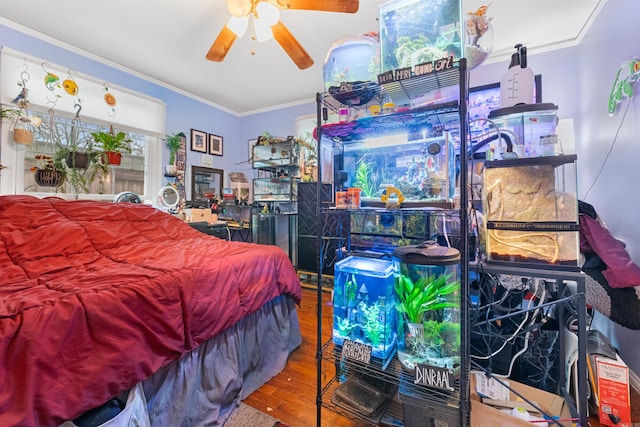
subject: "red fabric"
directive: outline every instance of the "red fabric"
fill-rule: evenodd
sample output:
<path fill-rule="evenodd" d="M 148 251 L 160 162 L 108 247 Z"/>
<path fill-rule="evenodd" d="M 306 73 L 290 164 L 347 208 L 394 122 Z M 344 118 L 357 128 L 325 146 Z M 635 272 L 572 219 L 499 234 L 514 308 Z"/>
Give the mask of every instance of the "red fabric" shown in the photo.
<path fill-rule="evenodd" d="M 286 254 L 277 247 L 238 242 L 229 242 L 203 234 L 178 219 L 147 206 L 124 203 L 119 204 L 85 201 L 66 201 L 56 198 L 39 199 L 28 196 L 0 196 L 0 418 L 2 426 L 55 426 L 101 404 L 261 307 L 265 303 L 282 294 L 292 294 L 299 303 L 301 294 L 299 279 Z"/>
<path fill-rule="evenodd" d="M 605 263 L 607 267 L 602 273 L 607 281 L 609 286 L 613 288 L 623 288 L 627 287 L 640 286 L 640 267 L 633 263 L 629 256 L 624 243 L 617 239 L 605 228 L 598 221 L 587 215 L 582 214 L 579 216 L 580 226 L 580 250 L 584 253 L 595 253 Z"/>

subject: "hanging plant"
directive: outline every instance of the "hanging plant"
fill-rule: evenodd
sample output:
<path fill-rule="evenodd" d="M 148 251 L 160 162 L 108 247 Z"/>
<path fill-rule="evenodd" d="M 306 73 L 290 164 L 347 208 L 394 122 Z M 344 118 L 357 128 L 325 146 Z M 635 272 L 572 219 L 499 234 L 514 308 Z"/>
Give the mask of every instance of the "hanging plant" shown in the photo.
<path fill-rule="evenodd" d="M 124 132 L 115 133 L 112 126 L 108 132 L 102 131 L 90 133 L 94 139 L 94 141 L 100 145 L 104 153 L 102 161 L 108 165 L 120 165 L 123 152 L 131 153 L 132 151 L 130 143 L 131 141 Z"/>

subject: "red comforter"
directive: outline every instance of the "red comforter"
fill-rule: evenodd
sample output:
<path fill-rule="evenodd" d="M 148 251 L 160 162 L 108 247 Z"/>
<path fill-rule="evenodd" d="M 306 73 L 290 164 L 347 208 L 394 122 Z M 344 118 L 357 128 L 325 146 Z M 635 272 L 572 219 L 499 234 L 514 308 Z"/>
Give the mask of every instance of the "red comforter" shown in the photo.
<path fill-rule="evenodd" d="M 291 294 L 299 303 L 300 283 L 288 257 L 278 247 L 226 241 L 203 234 L 177 219 L 148 206 L 81 201 L 66 201 L 56 198 L 40 199 L 28 196 L 0 196 L 0 426 L 55 426 L 101 404 L 261 307 L 266 302 L 282 294 Z"/>

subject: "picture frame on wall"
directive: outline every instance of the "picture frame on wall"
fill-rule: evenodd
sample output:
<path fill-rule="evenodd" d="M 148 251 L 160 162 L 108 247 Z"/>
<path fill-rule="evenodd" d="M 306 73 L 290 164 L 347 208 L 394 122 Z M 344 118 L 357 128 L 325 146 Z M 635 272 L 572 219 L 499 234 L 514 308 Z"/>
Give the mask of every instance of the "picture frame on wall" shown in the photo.
<path fill-rule="evenodd" d="M 191 129 L 191 150 L 194 151 L 204 153 L 206 154 L 208 150 L 207 147 L 207 133 L 195 129 Z"/>
<path fill-rule="evenodd" d="M 209 134 L 209 154 L 219 156 L 223 156 L 223 137 L 218 135 L 213 134 Z"/>

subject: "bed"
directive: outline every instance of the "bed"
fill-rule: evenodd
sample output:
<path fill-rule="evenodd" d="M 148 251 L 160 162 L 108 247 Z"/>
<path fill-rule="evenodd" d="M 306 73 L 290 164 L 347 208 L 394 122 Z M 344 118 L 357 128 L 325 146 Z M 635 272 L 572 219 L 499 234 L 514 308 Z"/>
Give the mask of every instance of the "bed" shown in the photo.
<path fill-rule="evenodd" d="M 242 399 L 284 368 L 288 356 L 301 342 L 296 307 L 301 297 L 300 281 L 286 254 L 278 247 L 227 241 L 201 233 L 172 216 L 145 205 L 80 201 L 17 195 L 0 197 L 0 415 L 3 426 L 59 426 L 131 388 L 143 386 L 152 426 L 221 425 Z"/>

